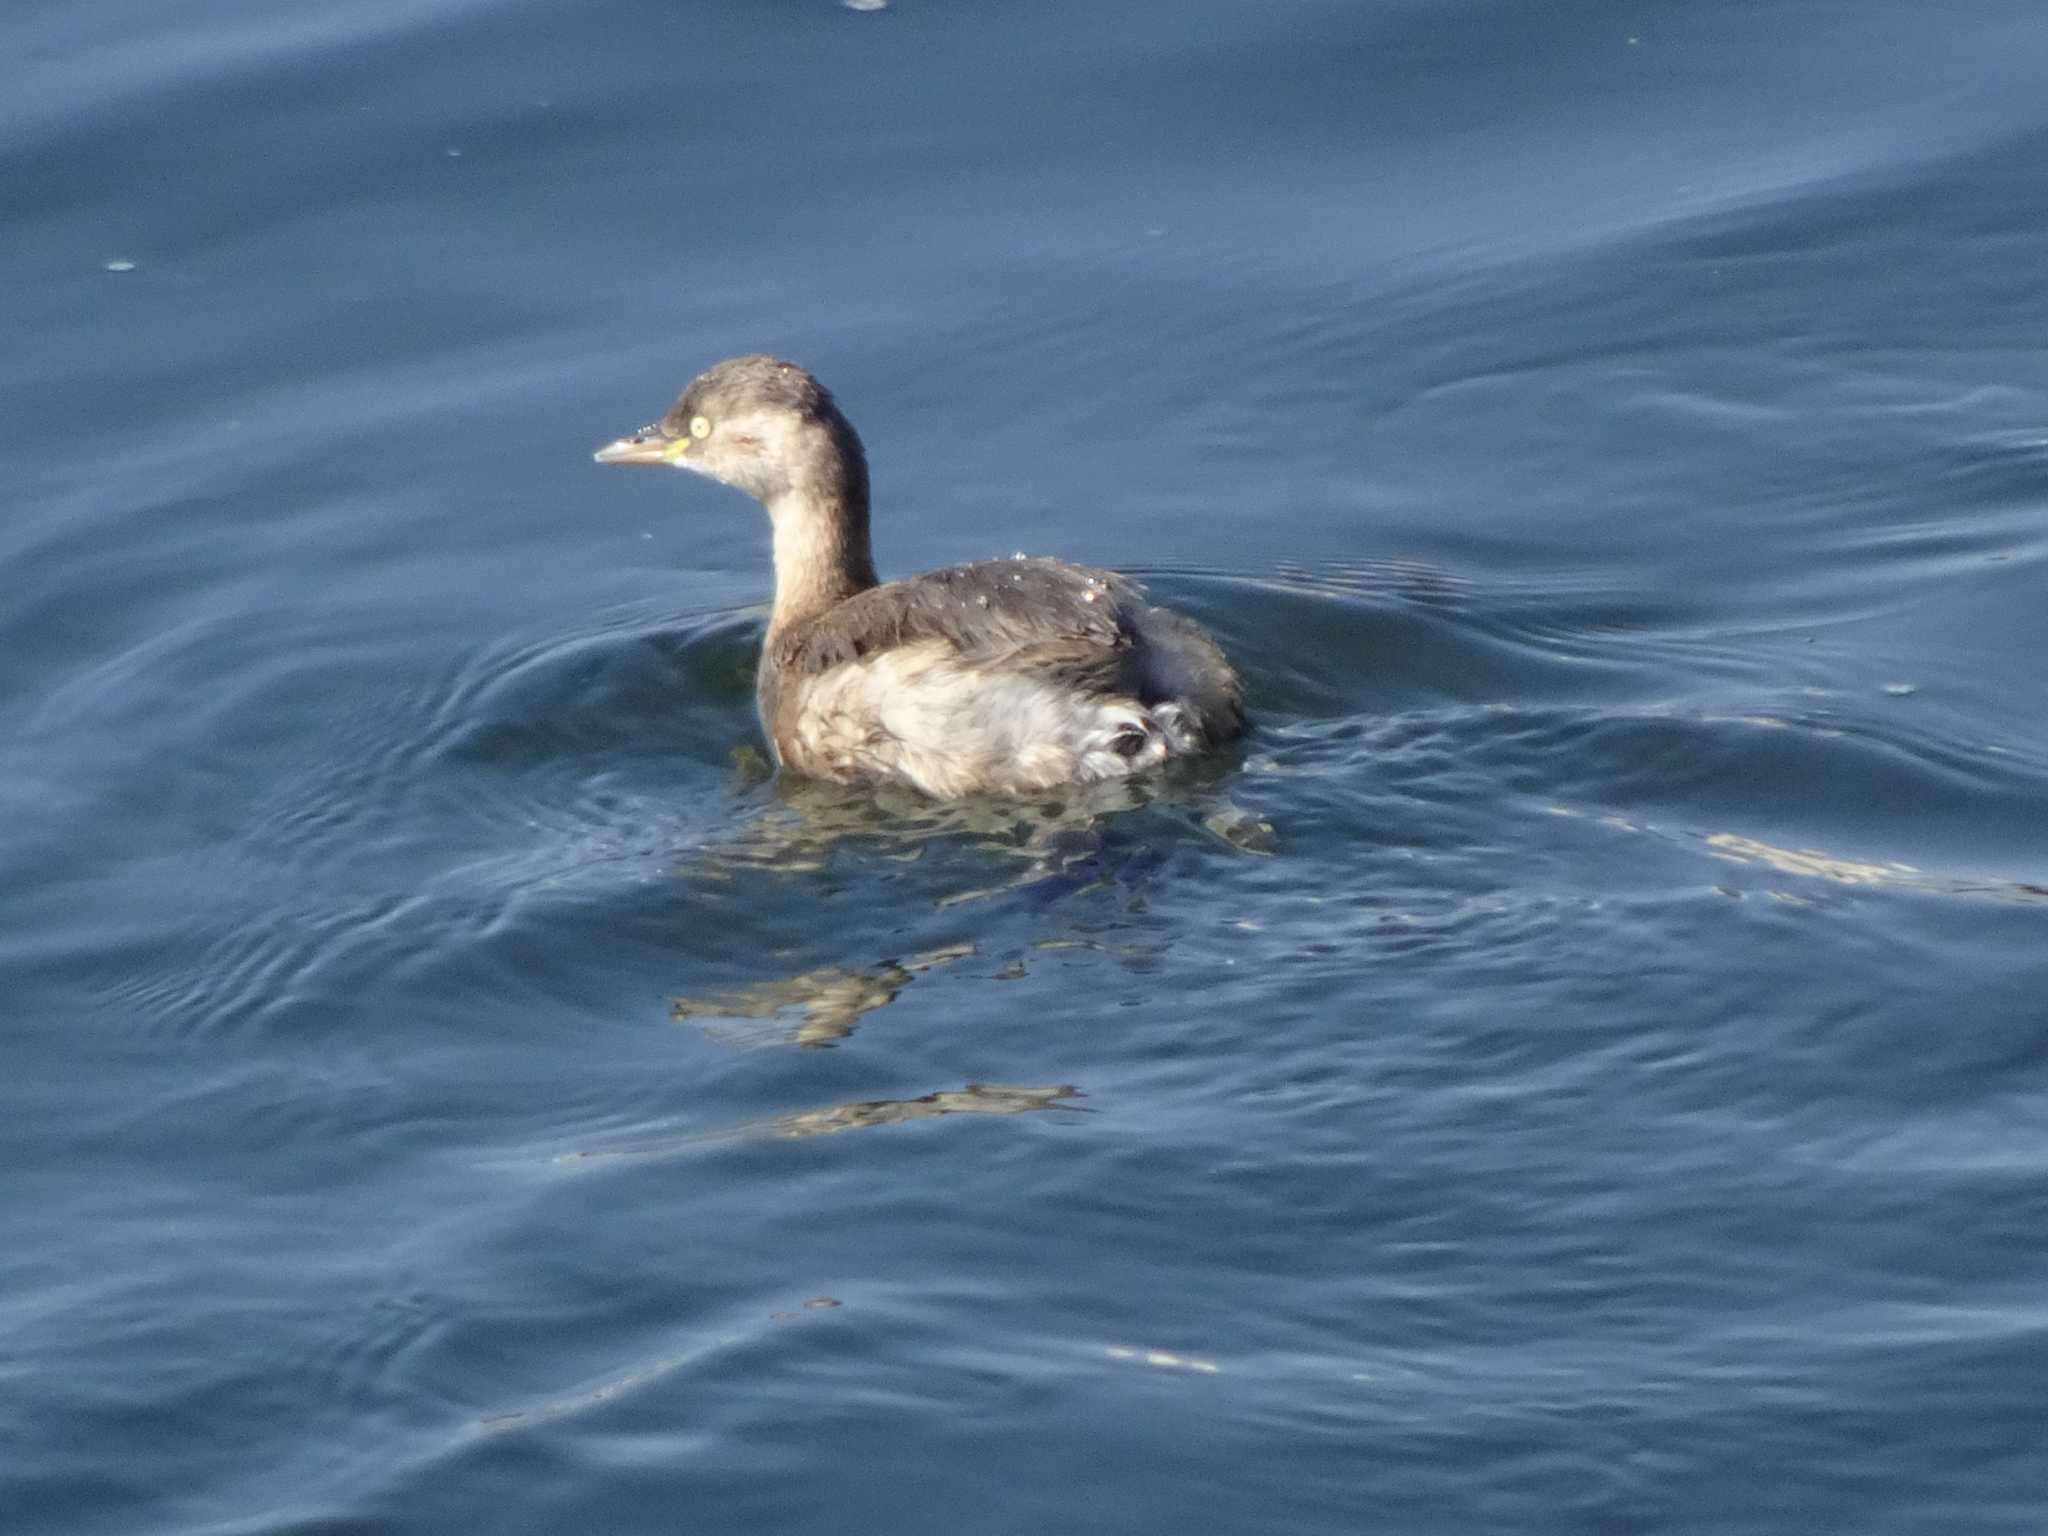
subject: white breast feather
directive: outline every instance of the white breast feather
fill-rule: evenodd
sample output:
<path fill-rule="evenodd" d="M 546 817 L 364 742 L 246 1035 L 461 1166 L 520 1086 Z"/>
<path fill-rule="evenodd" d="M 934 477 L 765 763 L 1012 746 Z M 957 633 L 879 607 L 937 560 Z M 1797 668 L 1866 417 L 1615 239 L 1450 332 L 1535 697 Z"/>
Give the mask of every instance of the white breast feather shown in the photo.
<path fill-rule="evenodd" d="M 826 671 L 802 685 L 796 729 L 800 767 L 837 778 L 897 774 L 938 798 L 982 791 L 1013 793 L 1125 776 L 1155 766 L 1175 748 L 1171 723 L 1131 699 L 1093 697 L 1027 673 L 964 664 L 949 644 L 930 642 L 898 647 Z"/>

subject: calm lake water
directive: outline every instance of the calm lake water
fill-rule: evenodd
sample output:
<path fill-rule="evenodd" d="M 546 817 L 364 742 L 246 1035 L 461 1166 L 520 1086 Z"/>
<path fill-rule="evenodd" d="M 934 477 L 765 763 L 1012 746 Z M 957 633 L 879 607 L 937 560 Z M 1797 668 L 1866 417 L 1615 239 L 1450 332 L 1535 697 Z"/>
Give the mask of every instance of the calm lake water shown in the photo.
<path fill-rule="evenodd" d="M 0 20 L 3 471 L 0 1166 L 0 1527 L 11 1533 L 814 1532 L 2040 1532 L 2048 1497 L 2048 19 L 2039 3 L 1331 0 L 768 3 L 28 0 Z M 1120 567 L 1213 626 L 1247 673 L 1257 725 L 1240 752 L 1124 800 L 945 807 L 768 780 L 749 696 L 769 569 L 761 514 L 715 485 L 590 463 L 710 360 L 754 349 L 796 357 L 832 385 L 869 443 L 884 573 L 1026 549 Z"/>

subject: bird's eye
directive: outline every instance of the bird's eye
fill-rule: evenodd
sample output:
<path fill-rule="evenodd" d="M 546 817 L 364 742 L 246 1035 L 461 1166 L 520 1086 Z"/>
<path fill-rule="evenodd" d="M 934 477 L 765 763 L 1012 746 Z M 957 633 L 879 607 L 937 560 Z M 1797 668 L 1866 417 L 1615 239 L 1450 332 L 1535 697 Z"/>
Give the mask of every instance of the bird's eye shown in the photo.
<path fill-rule="evenodd" d="M 689 431 L 694 438 L 701 439 L 707 438 L 711 431 L 711 423 L 707 417 L 699 415 L 692 418 L 689 424 Z"/>

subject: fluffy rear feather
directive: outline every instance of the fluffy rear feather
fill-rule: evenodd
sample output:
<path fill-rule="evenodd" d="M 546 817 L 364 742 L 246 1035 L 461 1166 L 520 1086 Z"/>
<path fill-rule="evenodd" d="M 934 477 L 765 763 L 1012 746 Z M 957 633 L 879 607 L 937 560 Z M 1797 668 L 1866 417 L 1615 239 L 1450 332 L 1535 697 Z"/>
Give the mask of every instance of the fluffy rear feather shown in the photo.
<path fill-rule="evenodd" d="M 1047 560 L 1011 560 L 955 567 L 864 591 L 768 642 L 759 687 L 764 721 L 781 758 L 802 772 L 839 781 L 898 776 L 939 797 L 978 791 L 1020 792 L 1145 772 L 1175 754 L 1202 750 L 1234 734 L 1241 724 L 1240 684 L 1214 643 L 1192 622 L 1146 605 L 1134 585 L 1110 573 Z"/>

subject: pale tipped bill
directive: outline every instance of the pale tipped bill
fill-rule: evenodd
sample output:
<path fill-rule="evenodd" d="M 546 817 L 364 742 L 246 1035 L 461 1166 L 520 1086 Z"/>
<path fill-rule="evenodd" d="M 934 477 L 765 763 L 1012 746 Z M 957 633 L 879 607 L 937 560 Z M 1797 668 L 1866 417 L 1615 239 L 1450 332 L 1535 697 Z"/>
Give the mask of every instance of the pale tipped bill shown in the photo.
<path fill-rule="evenodd" d="M 689 437 L 670 437 L 655 427 L 648 427 L 626 437 L 622 437 L 599 449 L 593 455 L 595 462 L 602 464 L 639 465 L 667 465 L 675 463 L 686 456 L 693 440 Z"/>

